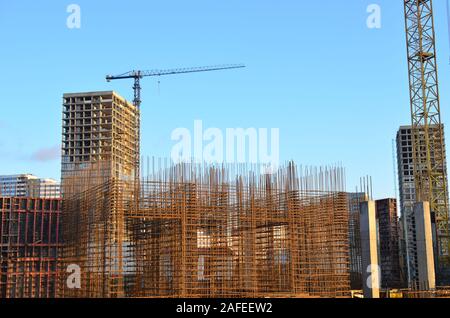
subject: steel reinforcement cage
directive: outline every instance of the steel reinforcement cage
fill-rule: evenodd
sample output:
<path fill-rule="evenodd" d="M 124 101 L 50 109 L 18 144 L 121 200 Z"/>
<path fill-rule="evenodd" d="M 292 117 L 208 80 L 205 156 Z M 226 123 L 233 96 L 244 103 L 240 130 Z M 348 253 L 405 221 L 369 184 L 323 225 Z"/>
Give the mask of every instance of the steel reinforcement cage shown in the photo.
<path fill-rule="evenodd" d="M 49 199 L 39 198 L 13 197 L 0 197 L 0 298 L 52 298 L 56 296 L 57 292 L 58 273 L 57 269 L 58 255 L 61 245 L 59 233 L 61 206 L 61 200 L 54 198 Z"/>
<path fill-rule="evenodd" d="M 68 274 L 60 275 L 60 297 L 304 297 L 350 297 L 350 288 L 347 196 L 343 191 L 343 168 L 301 170 L 299 177 L 296 166 L 291 164 L 275 174 L 254 174 L 248 171 L 235 179 L 230 178 L 227 168 L 199 167 L 192 165 L 182 165 L 171 167 L 140 183 L 140 188 L 136 189 L 134 182 L 109 179 L 85 191 L 74 193 L 65 190 L 63 213 L 63 237 L 65 244 L 62 253 L 60 268 L 63 274 L 69 265 L 78 265 L 81 270 L 81 288 L 69 288 L 66 281 Z"/>

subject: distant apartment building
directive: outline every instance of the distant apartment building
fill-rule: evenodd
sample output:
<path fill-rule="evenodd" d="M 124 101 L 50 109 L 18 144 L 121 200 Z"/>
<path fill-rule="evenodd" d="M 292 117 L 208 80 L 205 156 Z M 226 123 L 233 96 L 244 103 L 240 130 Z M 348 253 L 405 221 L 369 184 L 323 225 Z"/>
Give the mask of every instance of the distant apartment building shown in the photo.
<path fill-rule="evenodd" d="M 16 175 L 4 175 L 0 176 L 0 197 L 22 197 L 45 198 L 60 198 L 60 184 L 56 180 L 50 179 L 42 179 L 30 174 L 20 174 Z"/>
<path fill-rule="evenodd" d="M 139 158 L 137 154 L 139 138 L 138 132 L 139 122 L 139 111 L 135 106 L 113 91 L 102 91 L 98 92 L 72 93 L 64 94 L 63 99 L 62 140 L 62 181 L 69 177 L 76 176 L 90 168 L 98 169 L 99 177 L 114 177 L 123 180 L 133 180 L 136 170 L 136 163 Z"/>
<path fill-rule="evenodd" d="M 384 199 L 376 201 L 376 211 L 378 224 L 379 240 L 379 259 L 381 271 L 381 288 L 399 288 L 403 286 L 400 263 L 399 221 L 397 211 L 397 199 Z"/>
<path fill-rule="evenodd" d="M 56 297 L 57 279 L 57 259 L 60 246 L 60 213 L 61 209 L 60 188 L 60 183 L 52 179 L 42 179 L 30 174 L 20 174 L 16 175 L 6 175 L 0 176 L 0 298 L 52 298 Z"/>
<path fill-rule="evenodd" d="M 418 267 L 419 261 L 417 257 L 416 227 L 413 210 L 416 202 L 413 157 L 412 132 L 411 126 L 401 126 L 396 135 L 397 151 L 398 177 L 400 194 L 401 227 L 404 237 L 401 241 L 404 246 L 406 262 L 408 270 L 407 272 L 409 287 L 413 288 L 417 288 L 418 276 Z M 433 212 L 430 219 L 432 219 L 434 248 L 436 257 L 437 250 L 435 217 Z M 432 150 L 430 154 L 432 163 L 434 161 L 435 155 Z M 445 148 L 444 146 L 444 165 L 443 169 L 446 169 Z M 434 190 L 440 193 L 444 191 L 441 187 Z M 431 127 L 430 130 L 437 129 L 437 127 Z M 442 132 L 444 132 L 444 128 L 442 125 Z M 448 193 L 444 194 L 448 197 Z"/>
<path fill-rule="evenodd" d="M 413 214 L 414 205 L 416 201 L 415 194 L 415 189 L 412 140 L 411 126 L 401 126 L 397 133 L 396 141 L 397 147 L 397 162 L 398 168 L 399 190 L 400 206 L 402 226 L 404 236 L 406 260 L 407 264 L 409 286 L 412 287 L 413 281 L 417 279 L 417 255 L 415 249 L 415 228 Z"/>
<path fill-rule="evenodd" d="M 51 179 L 36 179 L 30 181 L 30 187 L 29 192 L 27 196 L 34 198 L 60 198 L 60 183 L 55 180 Z"/>

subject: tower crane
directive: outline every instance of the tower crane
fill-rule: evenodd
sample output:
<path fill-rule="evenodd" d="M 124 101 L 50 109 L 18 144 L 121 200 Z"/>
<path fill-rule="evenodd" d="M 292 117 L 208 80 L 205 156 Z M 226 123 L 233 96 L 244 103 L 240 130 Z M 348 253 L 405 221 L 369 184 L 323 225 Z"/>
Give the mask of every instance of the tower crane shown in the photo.
<path fill-rule="evenodd" d="M 404 0 L 405 27 L 407 43 L 408 67 L 412 126 L 411 133 L 412 138 L 413 166 L 416 197 L 416 201 L 429 201 L 430 209 L 435 216 L 437 245 L 437 269 L 444 273 L 444 268 L 448 269 L 450 264 L 449 251 L 449 217 L 448 184 L 445 160 L 445 148 L 441 118 L 438 81 L 433 10 L 432 0 Z"/>
<path fill-rule="evenodd" d="M 140 81 L 145 77 L 155 77 L 189 73 L 206 72 L 223 70 L 243 68 L 246 66 L 242 64 L 226 64 L 228 65 L 223 65 L 200 67 L 184 68 L 161 70 L 151 70 L 145 71 L 139 70 L 135 70 L 114 76 L 112 75 L 107 75 L 106 77 L 107 83 L 113 80 L 128 79 L 133 79 L 134 83 L 133 87 L 134 93 L 133 105 L 138 109 L 138 114 L 136 117 L 136 146 L 135 153 L 136 153 L 135 168 L 136 190 L 138 194 L 139 180 L 140 154 L 140 116 L 139 114 L 142 102 L 141 97 L 141 85 Z"/>
<path fill-rule="evenodd" d="M 224 65 L 201 67 L 186 68 L 163 70 L 151 70 L 147 71 L 135 70 L 118 75 L 114 76 L 110 75 L 106 76 L 106 80 L 109 82 L 113 80 L 126 79 L 134 79 L 134 84 L 133 88 L 134 92 L 134 99 L 133 104 L 139 109 L 141 105 L 141 89 L 140 80 L 145 77 L 154 77 L 170 75 L 189 73 L 201 72 L 216 71 L 223 70 L 240 68 L 244 68 L 246 65 L 238 64 L 233 64 L 231 65 Z"/>

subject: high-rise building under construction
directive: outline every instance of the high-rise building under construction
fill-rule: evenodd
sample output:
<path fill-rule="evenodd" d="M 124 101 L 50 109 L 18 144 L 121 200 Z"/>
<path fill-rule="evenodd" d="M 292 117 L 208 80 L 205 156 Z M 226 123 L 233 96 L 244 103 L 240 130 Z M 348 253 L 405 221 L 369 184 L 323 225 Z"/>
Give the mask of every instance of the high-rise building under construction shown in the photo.
<path fill-rule="evenodd" d="M 101 177 L 113 177 L 123 180 L 133 180 L 136 172 L 136 164 L 138 156 L 138 144 L 139 111 L 134 105 L 113 91 L 99 91 L 97 92 L 73 93 L 64 94 L 63 99 L 62 166 L 62 181 L 68 177 L 76 175 L 87 168 L 102 164 Z"/>
<path fill-rule="evenodd" d="M 397 153 L 398 173 L 400 202 L 401 220 L 405 238 L 406 252 L 408 271 L 408 279 L 410 287 L 416 288 L 418 273 L 418 267 L 416 233 L 416 227 L 414 217 L 414 206 L 416 202 L 416 185 L 414 175 L 413 155 L 412 134 L 411 126 L 401 126 L 397 133 Z M 437 231 L 434 211 L 432 211 L 433 235 L 434 252 L 436 258 L 438 251 L 438 241 L 436 237 Z M 442 150 L 444 154 L 444 163 L 442 169 L 446 169 L 446 158 L 445 149 L 444 128 L 442 124 L 441 129 L 435 126 L 428 128 L 433 132 L 437 133 L 442 130 L 443 137 Z M 447 191 L 443 187 L 442 183 L 435 183 L 433 191 L 440 193 Z M 436 152 L 441 152 L 441 148 L 434 148 L 435 151 L 430 152 L 431 161 L 435 163 L 435 158 Z M 448 192 L 444 194 L 448 199 Z M 444 280 L 444 277 L 439 280 Z"/>

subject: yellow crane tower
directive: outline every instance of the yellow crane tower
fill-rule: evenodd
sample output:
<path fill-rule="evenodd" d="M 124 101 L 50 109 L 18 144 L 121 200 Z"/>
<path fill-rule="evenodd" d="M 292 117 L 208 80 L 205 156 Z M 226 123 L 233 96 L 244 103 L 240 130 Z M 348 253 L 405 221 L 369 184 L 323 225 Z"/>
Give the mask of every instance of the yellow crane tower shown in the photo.
<path fill-rule="evenodd" d="M 404 0 L 404 6 L 409 76 L 409 80 L 412 126 L 412 144 L 416 202 L 428 201 L 436 223 L 436 236 L 437 246 L 436 250 L 438 275 L 450 267 L 449 256 L 449 229 L 448 185 L 445 161 L 445 149 L 440 107 L 436 55 L 434 21 L 432 0 Z"/>

